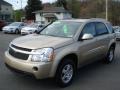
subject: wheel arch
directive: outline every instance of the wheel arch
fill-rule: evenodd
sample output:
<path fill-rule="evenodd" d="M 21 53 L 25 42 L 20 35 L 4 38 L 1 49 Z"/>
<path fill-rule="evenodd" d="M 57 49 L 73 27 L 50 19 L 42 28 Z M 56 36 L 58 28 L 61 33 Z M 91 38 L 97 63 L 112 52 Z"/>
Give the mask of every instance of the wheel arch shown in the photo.
<path fill-rule="evenodd" d="M 109 47 L 114 47 L 115 50 L 116 44 L 117 43 L 113 43 L 108 47 L 111 48 Z"/>
<path fill-rule="evenodd" d="M 64 62 L 64 60 L 68 58 L 72 60 L 73 60 L 74 64 L 75 62 L 76 70 L 78 66 L 78 57 L 75 53 L 71 53 L 69 54 L 68 54 L 62 57 L 59 62 L 58 64 L 54 75 L 56 75 L 58 69 L 62 62 Z"/>

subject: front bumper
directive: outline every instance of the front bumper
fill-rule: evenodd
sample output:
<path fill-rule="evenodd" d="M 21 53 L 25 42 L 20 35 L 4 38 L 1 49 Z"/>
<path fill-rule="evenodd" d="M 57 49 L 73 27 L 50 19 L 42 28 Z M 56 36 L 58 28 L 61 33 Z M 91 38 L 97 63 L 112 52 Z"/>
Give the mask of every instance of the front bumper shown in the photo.
<path fill-rule="evenodd" d="M 3 33 L 15 33 L 15 31 L 6 30 L 2 30 Z"/>
<path fill-rule="evenodd" d="M 28 32 L 30 31 L 21 31 L 22 36 L 23 35 L 28 34 L 32 34 L 33 32 L 34 31 Z"/>
<path fill-rule="evenodd" d="M 26 60 L 26 61 L 18 59 L 15 58 L 8 54 L 10 53 L 6 52 L 5 53 L 5 64 L 10 67 L 16 70 L 31 74 L 34 76 L 35 76 L 36 79 L 40 79 L 49 78 L 50 77 L 50 73 L 52 64 L 52 62 L 46 62 L 48 63 L 42 62 L 31 62 Z"/>

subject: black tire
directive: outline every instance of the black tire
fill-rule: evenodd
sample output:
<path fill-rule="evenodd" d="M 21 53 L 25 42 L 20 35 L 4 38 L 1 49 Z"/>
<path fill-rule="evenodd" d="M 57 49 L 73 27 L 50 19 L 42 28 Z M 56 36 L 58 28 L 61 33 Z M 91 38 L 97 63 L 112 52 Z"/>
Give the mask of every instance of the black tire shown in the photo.
<path fill-rule="evenodd" d="M 4 32 L 4 34 L 7 34 L 7 32 Z"/>
<path fill-rule="evenodd" d="M 108 64 L 113 62 L 114 58 L 115 47 L 110 47 L 110 49 L 108 51 L 107 55 L 105 59 L 105 63 L 107 63 Z"/>
<path fill-rule="evenodd" d="M 116 41 L 120 41 L 120 38 L 116 38 Z"/>
<path fill-rule="evenodd" d="M 36 29 L 34 33 L 37 33 L 38 31 Z"/>
<path fill-rule="evenodd" d="M 70 85 L 72 82 L 76 72 L 76 67 L 74 62 L 72 61 L 74 60 L 68 59 L 64 59 L 63 62 L 62 61 L 58 67 L 55 78 L 55 80 L 58 86 L 62 87 L 66 87 Z M 68 68 L 69 66 L 69 70 L 67 70 Z M 65 82 L 65 78 L 66 76 L 66 80 Z M 63 72 L 64 69 L 64 74 Z M 67 75 L 66 73 L 67 71 Z M 67 80 L 68 78 L 68 82 Z M 65 69 L 66 69 L 66 70 L 65 71 Z M 63 78 L 64 78 L 64 79 L 63 80 Z"/>
<path fill-rule="evenodd" d="M 19 30 L 17 28 L 15 31 L 15 34 L 19 34 Z"/>

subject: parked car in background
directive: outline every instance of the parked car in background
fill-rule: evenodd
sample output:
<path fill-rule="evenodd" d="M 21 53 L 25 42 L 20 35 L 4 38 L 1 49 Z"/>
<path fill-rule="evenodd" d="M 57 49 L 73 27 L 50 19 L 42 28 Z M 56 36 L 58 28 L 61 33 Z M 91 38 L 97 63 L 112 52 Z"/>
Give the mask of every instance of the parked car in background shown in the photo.
<path fill-rule="evenodd" d="M 116 39 L 117 41 L 120 40 L 120 26 L 113 26 L 113 29 L 116 35 Z"/>
<path fill-rule="evenodd" d="M 12 23 L 7 26 L 3 27 L 3 32 L 6 33 L 16 33 L 17 34 L 21 32 L 21 30 L 25 25 L 25 23 L 21 22 L 14 22 Z"/>
<path fill-rule="evenodd" d="M 83 66 L 93 62 L 97 60 L 102 60 L 107 63 L 111 63 L 114 59 L 114 52 L 116 45 L 115 37 L 113 31 L 112 27 L 109 22 L 103 19 L 74 19 L 72 20 L 61 20 L 54 22 L 46 27 L 39 34 L 34 35 L 34 34 L 21 37 L 18 38 L 14 40 L 10 43 L 9 48 L 5 53 L 6 59 L 5 58 L 5 63 L 8 68 L 12 70 L 17 70 L 22 72 L 31 74 L 37 78 L 38 79 L 48 78 L 52 78 L 55 77 L 55 80 L 58 85 L 62 87 L 65 87 L 71 84 L 77 71 L 77 69 Z"/>
<path fill-rule="evenodd" d="M 1 20 L 0 21 L 0 32 L 2 29 L 6 24 L 6 22 Z"/>
<path fill-rule="evenodd" d="M 22 35 L 29 34 L 36 33 L 43 29 L 45 26 L 37 23 L 33 23 L 29 25 L 28 25 L 23 28 L 22 27 L 21 33 Z"/>

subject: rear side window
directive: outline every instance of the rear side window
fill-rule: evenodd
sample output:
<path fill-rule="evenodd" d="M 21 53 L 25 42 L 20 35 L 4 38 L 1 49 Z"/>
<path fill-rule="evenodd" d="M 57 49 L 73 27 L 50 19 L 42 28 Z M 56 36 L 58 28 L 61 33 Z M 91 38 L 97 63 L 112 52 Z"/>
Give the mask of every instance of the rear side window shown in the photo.
<path fill-rule="evenodd" d="M 96 31 L 98 35 L 101 35 L 108 34 L 108 30 L 104 23 L 99 22 L 97 23 L 96 24 Z"/>
<path fill-rule="evenodd" d="M 88 25 L 87 23 L 83 29 L 82 34 L 82 35 L 87 34 L 93 34 L 91 35 L 96 36 L 95 26 L 94 23 L 88 23 Z"/>

